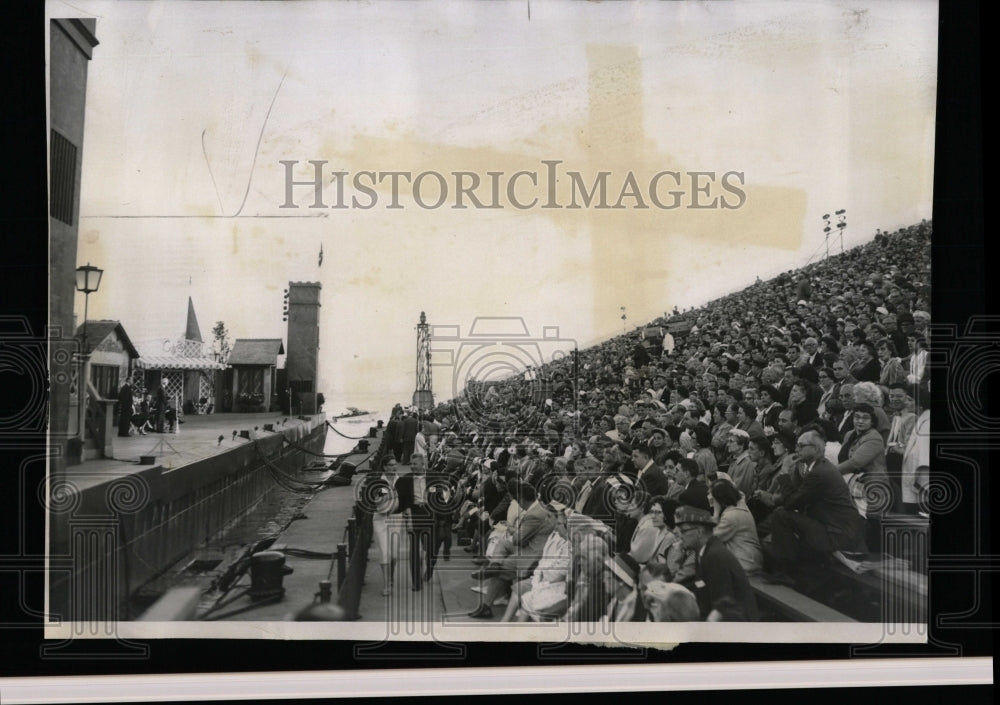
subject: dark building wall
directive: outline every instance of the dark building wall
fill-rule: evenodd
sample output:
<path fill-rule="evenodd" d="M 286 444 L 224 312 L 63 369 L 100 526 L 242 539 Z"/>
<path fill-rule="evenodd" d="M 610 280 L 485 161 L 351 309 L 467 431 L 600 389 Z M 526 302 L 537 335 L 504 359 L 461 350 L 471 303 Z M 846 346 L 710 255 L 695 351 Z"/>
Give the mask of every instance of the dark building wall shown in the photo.
<path fill-rule="evenodd" d="M 295 394 L 296 402 L 293 410 L 297 413 L 311 414 L 316 412 L 315 394 L 318 390 L 317 385 L 319 345 L 319 325 L 321 284 L 317 282 L 289 282 L 289 291 L 286 366 L 287 383 L 293 391 L 300 390 Z"/>
<path fill-rule="evenodd" d="M 49 318 L 54 338 L 50 366 L 50 428 L 54 442 L 62 450 L 53 457 L 53 467 L 58 471 L 64 461 L 69 420 L 70 381 L 73 361 L 67 354 L 73 347 L 73 316 L 79 218 L 79 199 L 84 136 L 84 124 L 88 65 L 97 42 L 95 34 L 96 21 L 92 19 L 61 19 L 50 21 L 50 167 L 53 176 L 50 180 L 50 291 Z"/>

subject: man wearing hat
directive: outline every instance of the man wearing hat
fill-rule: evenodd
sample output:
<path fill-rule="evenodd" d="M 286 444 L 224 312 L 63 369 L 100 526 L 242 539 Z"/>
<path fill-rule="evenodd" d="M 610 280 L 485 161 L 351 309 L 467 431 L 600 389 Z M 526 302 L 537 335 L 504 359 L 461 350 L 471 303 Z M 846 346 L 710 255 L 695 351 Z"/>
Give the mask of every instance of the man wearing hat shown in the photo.
<path fill-rule="evenodd" d="M 755 598 L 747 576 L 737 560 L 713 533 L 715 520 L 707 510 L 683 505 L 675 511 L 675 524 L 686 550 L 694 552 L 696 557 L 695 576 L 686 586 L 693 591 L 698 601 L 702 618 L 708 621 L 758 621 L 758 613 Z"/>

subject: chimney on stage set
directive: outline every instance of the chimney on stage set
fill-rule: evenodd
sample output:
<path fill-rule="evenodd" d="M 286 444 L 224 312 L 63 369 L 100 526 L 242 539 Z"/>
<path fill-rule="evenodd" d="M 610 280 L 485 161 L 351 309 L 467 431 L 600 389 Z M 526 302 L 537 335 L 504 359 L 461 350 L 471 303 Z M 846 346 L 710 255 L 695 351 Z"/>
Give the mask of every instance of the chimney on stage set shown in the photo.
<path fill-rule="evenodd" d="M 291 414 L 318 414 L 317 393 L 317 381 L 319 342 L 319 326 L 321 282 L 290 282 L 286 293 L 287 341 L 287 351 L 285 367 L 285 377 L 291 405 Z"/>
<path fill-rule="evenodd" d="M 430 344 L 431 336 L 425 313 L 421 311 L 420 321 L 417 327 L 416 389 L 413 395 L 413 406 L 421 410 L 430 410 L 434 408 L 430 359 L 431 355 Z"/>

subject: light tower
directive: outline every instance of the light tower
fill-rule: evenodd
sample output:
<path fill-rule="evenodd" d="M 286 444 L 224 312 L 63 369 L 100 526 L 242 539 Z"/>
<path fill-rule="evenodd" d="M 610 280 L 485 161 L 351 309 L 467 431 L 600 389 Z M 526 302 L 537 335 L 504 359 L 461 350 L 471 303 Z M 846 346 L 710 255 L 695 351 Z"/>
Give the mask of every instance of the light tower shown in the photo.
<path fill-rule="evenodd" d="M 846 209 L 840 209 L 834 212 L 838 219 L 836 227 L 838 228 L 840 234 L 841 254 L 843 254 L 844 248 L 844 231 L 847 227 L 846 216 Z"/>
<path fill-rule="evenodd" d="M 431 337 L 429 324 L 427 324 L 425 312 L 421 312 L 420 321 L 417 327 L 416 372 L 416 387 L 413 397 L 413 405 L 422 410 L 429 410 L 434 408 L 430 358 L 431 354 L 430 345 Z"/>

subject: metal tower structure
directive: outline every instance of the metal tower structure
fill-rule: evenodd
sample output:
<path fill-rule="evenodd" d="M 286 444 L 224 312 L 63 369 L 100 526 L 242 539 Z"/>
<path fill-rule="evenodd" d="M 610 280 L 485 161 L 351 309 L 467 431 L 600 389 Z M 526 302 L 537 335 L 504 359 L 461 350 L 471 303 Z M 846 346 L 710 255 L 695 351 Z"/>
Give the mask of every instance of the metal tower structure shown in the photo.
<path fill-rule="evenodd" d="M 426 321 L 425 313 L 421 312 L 420 321 L 417 327 L 416 372 L 416 387 L 413 397 L 413 406 L 423 410 L 429 410 L 434 408 L 432 385 L 431 360 L 431 351 L 430 347 L 431 339 L 430 328 Z"/>

